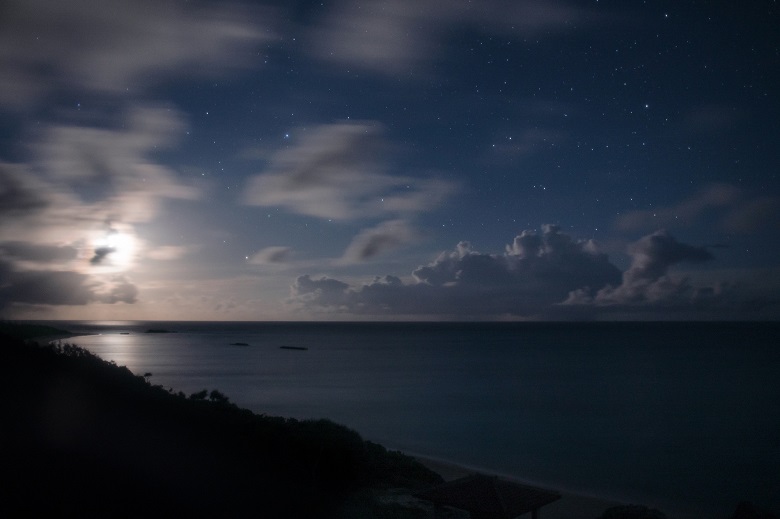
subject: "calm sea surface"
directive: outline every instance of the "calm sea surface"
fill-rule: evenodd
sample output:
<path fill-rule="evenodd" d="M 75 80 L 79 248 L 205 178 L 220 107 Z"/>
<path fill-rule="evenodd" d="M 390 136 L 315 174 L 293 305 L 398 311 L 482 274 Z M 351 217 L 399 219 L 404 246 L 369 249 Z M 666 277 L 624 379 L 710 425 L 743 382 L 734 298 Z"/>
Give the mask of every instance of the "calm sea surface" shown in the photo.
<path fill-rule="evenodd" d="M 152 372 L 151 382 L 189 394 L 202 389 L 218 389 L 237 404 L 260 413 L 301 418 L 329 418 L 391 448 L 455 462 L 563 490 L 595 494 L 656 506 L 672 517 L 727 517 L 742 498 L 780 512 L 780 328 L 777 324 L 689 323 L 490 324 L 321 323 L 63 322 L 51 323 L 85 335 L 71 341 L 138 374 Z M 152 327 L 177 333 L 143 333 Z"/>

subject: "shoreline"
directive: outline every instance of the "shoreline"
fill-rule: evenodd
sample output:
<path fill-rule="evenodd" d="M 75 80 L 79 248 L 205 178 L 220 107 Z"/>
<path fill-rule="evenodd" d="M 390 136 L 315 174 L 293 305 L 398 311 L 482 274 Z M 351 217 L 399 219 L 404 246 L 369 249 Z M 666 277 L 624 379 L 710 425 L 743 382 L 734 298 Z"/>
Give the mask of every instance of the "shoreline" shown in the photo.
<path fill-rule="evenodd" d="M 554 491 L 561 495 L 561 499 L 540 509 L 540 514 L 547 519 L 580 519 L 584 517 L 598 517 L 608 508 L 629 504 L 604 497 L 580 494 L 571 491 L 552 488 L 545 485 L 538 485 L 531 481 L 516 477 L 497 474 L 492 474 L 503 479 Z M 458 464 L 451 461 L 431 457 L 414 453 L 405 453 L 429 469 L 441 475 L 445 481 L 449 481 L 477 473 L 490 474 L 484 470 Z"/>

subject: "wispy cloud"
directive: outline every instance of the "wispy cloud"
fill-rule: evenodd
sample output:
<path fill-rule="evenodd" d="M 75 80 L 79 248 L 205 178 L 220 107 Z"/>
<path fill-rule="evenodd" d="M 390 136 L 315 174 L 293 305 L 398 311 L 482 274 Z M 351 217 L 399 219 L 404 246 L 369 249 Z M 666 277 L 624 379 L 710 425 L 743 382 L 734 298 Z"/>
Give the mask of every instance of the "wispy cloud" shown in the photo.
<path fill-rule="evenodd" d="M 361 231 L 352 241 L 345 251 L 342 262 L 349 263 L 366 261 L 415 241 L 419 238 L 419 233 L 407 222 L 403 220 L 393 220 L 381 223 L 377 226 Z"/>
<path fill-rule="evenodd" d="M 0 164 L 0 198 L 8 201 L 0 206 L 0 255 L 6 264 L 2 298 L 5 304 L 74 304 L 136 302 L 138 289 L 128 278 L 116 278 L 121 272 L 132 266 L 138 244 L 134 238 L 134 225 L 155 220 L 164 199 L 198 199 L 200 190 L 182 182 L 175 170 L 155 163 L 153 154 L 173 144 L 183 127 L 180 117 L 174 111 L 158 107 L 140 107 L 132 110 L 124 120 L 123 128 L 90 127 L 67 125 L 54 125 L 42 131 L 40 139 L 29 146 L 33 157 L 28 164 Z M 51 296 L 46 296 L 43 291 L 46 283 L 51 284 Z M 124 237 L 129 241 L 112 243 Z"/>
<path fill-rule="evenodd" d="M 444 41 L 452 31 L 466 27 L 475 28 L 486 32 L 530 36 L 571 28 L 587 19 L 587 12 L 563 2 L 532 0 L 488 0 L 476 3 L 460 0 L 443 3 L 401 0 L 393 2 L 370 2 L 344 1 L 313 31 L 311 47 L 320 58 L 366 69 L 379 74 L 390 74 L 396 77 L 403 73 L 409 74 L 418 64 L 425 64 L 436 56 Z"/>
<path fill-rule="evenodd" d="M 173 261 L 178 260 L 186 256 L 192 252 L 192 248 L 183 246 L 165 245 L 149 249 L 144 253 L 144 257 L 154 260 L 161 261 Z"/>
<path fill-rule="evenodd" d="M 347 221 L 363 218 L 379 218 L 398 215 L 409 216 L 433 209 L 455 191 L 455 184 L 445 180 L 388 174 L 380 153 L 384 145 L 380 127 L 377 123 L 366 122 L 324 125 L 313 129 L 303 136 L 298 144 L 275 153 L 267 171 L 250 178 L 242 201 L 249 205 L 282 207 L 293 213 L 328 219 Z"/>
<path fill-rule="evenodd" d="M 712 183 L 690 197 L 673 206 L 659 207 L 649 210 L 630 211 L 618 217 L 615 224 L 618 229 L 623 230 L 649 229 L 662 227 L 667 228 L 679 228 L 688 227 L 700 222 L 705 218 L 715 223 L 721 231 L 745 233 L 755 232 L 763 228 L 772 227 L 777 228 L 780 220 L 780 201 L 777 197 L 766 195 L 751 196 L 735 186 L 723 183 Z"/>
<path fill-rule="evenodd" d="M 277 17 L 269 10 L 245 3 L 160 0 L 133 0 L 48 2 L 44 0 L 9 0 L 3 3 L 0 19 L 0 110 L 17 119 L 30 138 L 21 163 L 0 162 L 0 307 L 16 305 L 84 305 L 94 303 L 136 303 L 138 288 L 124 273 L 141 242 L 134 237 L 134 226 L 155 222 L 166 199 L 198 200 L 201 190 L 185 182 L 172 166 L 164 165 L 157 154 L 174 146 L 185 130 L 184 117 L 170 106 L 149 103 L 155 89 L 168 81 L 196 77 L 216 77 L 235 67 L 255 66 L 257 45 L 274 37 L 269 28 Z M 174 259 L 184 251 L 161 243 L 142 258 Z M 122 233 L 107 240 L 106 229 L 122 229 Z M 133 242 L 131 248 L 114 243 L 119 237 Z M 77 111 L 79 101 L 91 106 L 87 112 Z M 35 113 L 36 126 L 24 128 Z"/>
<path fill-rule="evenodd" d="M 292 248 L 284 246 L 270 246 L 261 250 L 254 254 L 248 259 L 248 263 L 255 265 L 262 265 L 283 264 L 289 261 L 293 252 Z"/>
<path fill-rule="evenodd" d="M 272 14 L 231 2 L 212 3 L 140 0 L 114 0 L 107 2 L 80 0 L 53 3 L 46 0 L 7 0 L 3 6 L 3 15 L 0 19 L 0 104 L 15 110 L 26 107 L 59 90 L 100 92 L 112 95 L 137 93 L 185 71 L 189 74 L 205 75 L 218 74 L 225 69 L 246 64 L 251 58 L 251 50 L 259 42 L 272 37 L 270 31 L 263 30 L 250 18 L 269 20 Z"/>
<path fill-rule="evenodd" d="M 172 146 L 184 131 L 184 125 L 179 114 L 167 107 L 134 107 L 126 117 L 123 129 L 70 126 L 53 126 L 45 135 L 43 141 L 35 146 L 36 154 L 40 157 L 39 164 L 46 177 L 64 186 L 84 188 L 89 186 L 91 192 L 99 194 L 108 218 L 131 222 L 149 221 L 156 216 L 159 200 L 166 198 L 195 199 L 200 197 L 199 190 L 178 180 L 177 173 L 170 168 L 155 163 L 153 155 L 161 150 Z"/>

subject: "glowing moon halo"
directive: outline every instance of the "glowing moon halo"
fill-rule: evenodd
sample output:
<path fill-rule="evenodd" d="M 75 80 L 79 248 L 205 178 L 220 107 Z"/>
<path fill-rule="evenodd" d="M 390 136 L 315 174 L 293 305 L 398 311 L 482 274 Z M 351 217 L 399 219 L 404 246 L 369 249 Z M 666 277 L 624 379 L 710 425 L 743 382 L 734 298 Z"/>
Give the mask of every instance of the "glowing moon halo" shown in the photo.
<path fill-rule="evenodd" d="M 137 245 L 134 235 L 126 232 L 111 230 L 108 234 L 96 239 L 93 243 L 94 255 L 92 262 L 95 264 L 106 266 L 110 268 L 121 269 L 129 268 L 132 264 L 135 256 Z"/>

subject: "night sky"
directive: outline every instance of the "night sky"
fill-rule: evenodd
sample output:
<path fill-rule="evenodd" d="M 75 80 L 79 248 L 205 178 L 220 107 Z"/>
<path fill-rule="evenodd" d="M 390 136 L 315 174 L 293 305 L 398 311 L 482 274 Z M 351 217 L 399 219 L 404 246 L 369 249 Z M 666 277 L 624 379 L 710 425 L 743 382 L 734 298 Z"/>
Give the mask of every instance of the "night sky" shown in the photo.
<path fill-rule="evenodd" d="M 441 2 L 418 0 L 243 3 L 145 0 L 4 0 L 0 9 L 0 318 L 259 320 L 292 319 L 780 319 L 780 8 L 777 2 L 469 0 Z"/>

